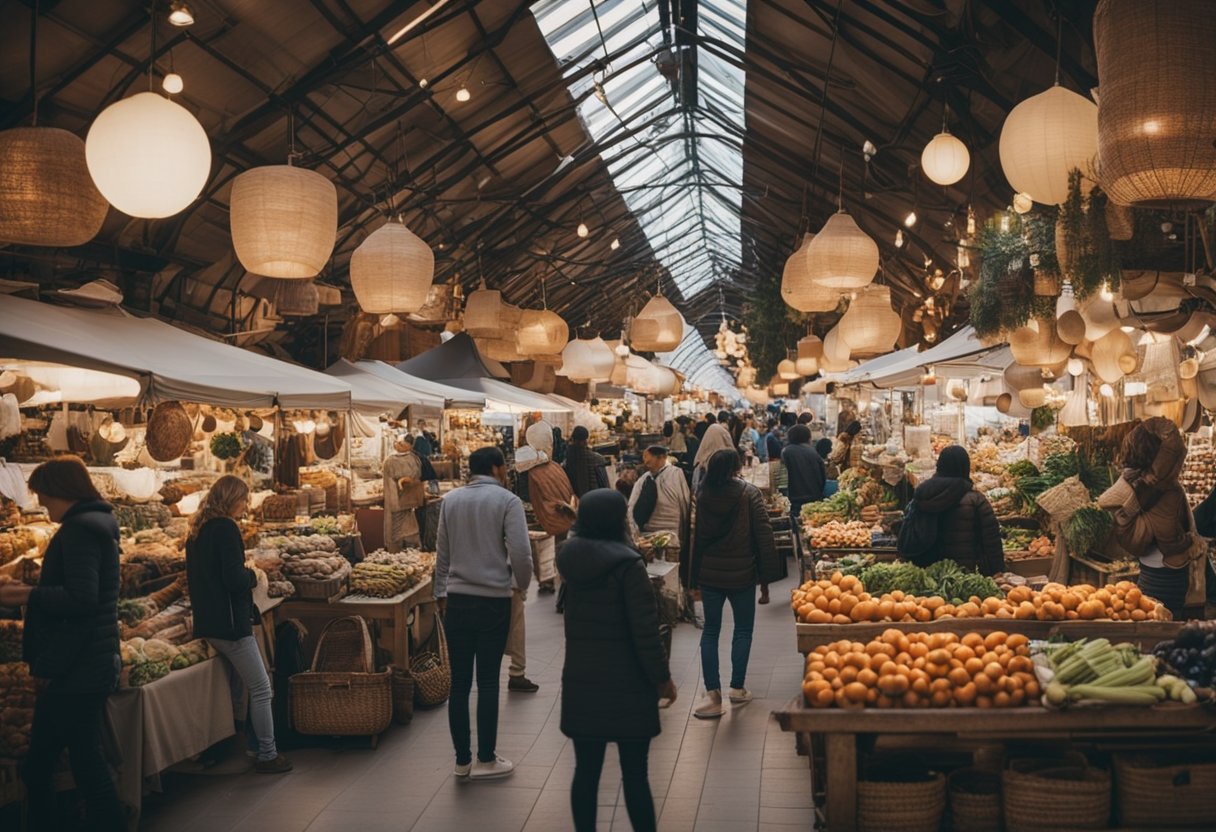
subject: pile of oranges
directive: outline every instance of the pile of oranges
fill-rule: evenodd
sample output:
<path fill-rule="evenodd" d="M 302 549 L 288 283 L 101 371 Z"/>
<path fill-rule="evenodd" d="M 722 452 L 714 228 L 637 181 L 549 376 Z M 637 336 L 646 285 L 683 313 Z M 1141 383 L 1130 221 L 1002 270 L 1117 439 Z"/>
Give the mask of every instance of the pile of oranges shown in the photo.
<path fill-rule="evenodd" d="M 1037 703 L 1041 692 L 1034 674 L 1026 635 L 995 632 L 988 634 L 908 633 L 892 628 L 868 643 L 844 640 L 817 648 L 807 656 L 802 691 L 810 707 L 946 708 L 951 707 L 1005 708 Z"/>
<path fill-rule="evenodd" d="M 830 580 L 808 581 L 792 592 L 791 606 L 800 622 L 811 624 L 877 622 L 923 622 L 955 618 L 988 618 L 1049 621 L 1078 620 L 1125 620 L 1129 621 L 1168 620 L 1170 616 L 1167 610 L 1154 599 L 1143 594 L 1133 582 L 1125 581 L 1098 588 L 1085 584 L 1069 587 L 1051 582 L 1038 592 L 1025 586 L 1013 588 L 1006 597 L 972 598 L 956 606 L 940 596 L 919 597 L 897 590 L 876 598 L 867 593 L 859 578 L 834 572 Z"/>

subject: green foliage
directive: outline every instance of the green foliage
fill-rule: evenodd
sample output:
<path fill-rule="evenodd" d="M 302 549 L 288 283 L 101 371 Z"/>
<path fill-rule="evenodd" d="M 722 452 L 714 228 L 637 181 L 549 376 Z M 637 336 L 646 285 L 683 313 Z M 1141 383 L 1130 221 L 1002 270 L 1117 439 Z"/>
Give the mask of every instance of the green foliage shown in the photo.
<path fill-rule="evenodd" d="M 781 274 L 777 274 L 759 279 L 743 308 L 742 320 L 748 330 L 748 353 L 751 361 L 757 370 L 759 386 L 763 386 L 776 371 L 777 364 L 787 357 L 787 352 L 795 347 L 797 340 L 805 334 L 805 325 L 801 314 L 787 305 L 781 295 Z"/>
<path fill-rule="evenodd" d="M 1066 255 L 1062 273 L 1071 280 L 1077 298 L 1084 298 L 1101 289 L 1103 283 L 1109 281 L 1112 291 L 1118 287 L 1120 278 L 1120 261 L 1119 254 L 1110 238 L 1105 213 L 1107 197 L 1096 185 L 1086 196 L 1082 192 L 1082 178 L 1079 170 L 1074 169 L 1070 174 L 1068 197 L 1061 208 L 1060 223 Z"/>
<path fill-rule="evenodd" d="M 1033 409 L 1031 413 L 1031 427 L 1037 431 L 1043 431 L 1055 425 L 1056 419 L 1056 414 L 1054 410 L 1044 405 Z"/>
<path fill-rule="evenodd" d="M 980 259 L 980 277 L 969 290 L 970 319 L 980 336 L 992 335 L 1022 326 L 1033 316 L 1054 316 L 1054 299 L 1034 295 L 1034 270 L 1056 274 L 1058 269 L 1054 237 L 1055 209 L 1042 209 L 1019 215 L 1013 212 L 993 217 L 980 230 L 977 241 Z"/>

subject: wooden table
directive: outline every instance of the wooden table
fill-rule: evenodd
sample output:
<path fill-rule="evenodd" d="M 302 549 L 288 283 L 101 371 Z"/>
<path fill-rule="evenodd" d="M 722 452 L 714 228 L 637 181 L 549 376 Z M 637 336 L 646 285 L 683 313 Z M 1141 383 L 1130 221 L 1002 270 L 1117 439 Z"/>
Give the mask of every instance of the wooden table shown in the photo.
<path fill-rule="evenodd" d="M 1201 742 L 1212 742 L 1216 720 L 1211 711 L 1197 705 L 1166 704 L 1150 707 L 1106 707 L 1076 708 L 1060 711 L 1037 707 L 1002 709 L 978 709 L 852 710 L 807 708 L 800 695 L 773 714 L 783 731 L 822 737 L 824 746 L 825 808 L 828 832 L 851 832 L 857 828 L 858 745 L 877 735 L 924 735 L 927 744 L 940 742 L 944 736 L 976 740 L 1018 740 L 1037 733 L 1056 740 L 1092 739 L 1113 735 L 1123 741 L 1135 736 L 1141 739 L 1182 735 Z M 810 755 L 812 778 L 815 765 L 814 755 Z"/>
<path fill-rule="evenodd" d="M 309 631 L 304 644 L 305 656 L 313 656 L 318 638 L 326 623 L 334 619 L 354 615 L 362 616 L 370 622 L 382 622 L 380 643 L 390 651 L 393 665 L 408 668 L 411 627 L 417 642 L 426 635 L 421 626 L 423 617 L 416 614 L 418 607 L 434 603 L 432 592 L 432 582 L 429 578 L 408 591 L 389 598 L 376 598 L 358 595 L 348 595 L 332 603 L 304 600 L 288 599 L 275 610 L 276 621 L 299 618 Z"/>

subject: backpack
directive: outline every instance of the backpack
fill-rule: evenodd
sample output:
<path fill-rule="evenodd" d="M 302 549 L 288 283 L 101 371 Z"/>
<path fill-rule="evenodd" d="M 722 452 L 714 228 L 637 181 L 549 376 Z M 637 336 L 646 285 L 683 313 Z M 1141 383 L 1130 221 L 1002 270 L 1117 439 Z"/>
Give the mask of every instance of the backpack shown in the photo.
<path fill-rule="evenodd" d="M 914 497 L 907 505 L 898 535 L 898 550 L 900 555 L 919 566 L 925 566 L 932 562 L 932 555 L 936 547 L 940 524 L 940 516 L 919 510 Z"/>

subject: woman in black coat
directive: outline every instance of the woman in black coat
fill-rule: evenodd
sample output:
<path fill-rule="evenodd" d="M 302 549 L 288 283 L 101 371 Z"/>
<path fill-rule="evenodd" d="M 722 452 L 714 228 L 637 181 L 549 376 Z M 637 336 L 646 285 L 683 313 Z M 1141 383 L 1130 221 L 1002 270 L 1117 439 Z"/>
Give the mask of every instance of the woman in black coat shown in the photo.
<path fill-rule="evenodd" d="M 962 446 L 952 445 L 942 450 L 937 462 L 935 475 L 919 484 L 909 505 L 913 514 L 922 516 L 906 522 L 936 523 L 936 538 L 931 550 L 922 553 L 900 550 L 903 556 L 922 566 L 946 559 L 954 560 L 965 569 L 978 571 L 989 576 L 1005 570 L 1005 564 L 998 520 L 987 497 L 974 489 L 970 474 L 970 456 Z M 901 534 L 901 543 L 906 539 Z"/>
<path fill-rule="evenodd" d="M 627 811 L 634 830 L 655 830 L 656 818 L 648 780 L 647 762 L 650 740 L 660 733 L 658 699 L 676 700 L 676 690 L 659 634 L 657 610 L 653 589 L 641 555 L 627 543 L 626 500 L 617 491 L 602 489 L 589 492 L 580 500 L 575 536 L 563 544 L 557 556 L 557 567 L 563 579 L 566 651 L 562 682 L 561 732 L 574 740 L 577 765 L 570 794 L 575 828 L 579 832 L 596 830 L 597 793 L 607 742 L 617 742 Z"/>
<path fill-rule="evenodd" d="M 102 751 L 101 740 L 106 700 L 115 687 L 121 665 L 116 607 L 119 593 L 119 528 L 110 505 L 102 500 L 79 457 L 64 456 L 39 465 L 30 475 L 29 486 L 59 528 L 45 552 L 38 586 L 0 585 L 0 606 L 27 605 L 22 654 L 38 687 L 29 748 L 23 773 L 33 830 L 59 829 L 57 804 L 52 775 L 64 749 L 68 749 L 70 765 L 78 791 L 86 804 L 88 829 L 126 830 L 126 819 Z"/>

